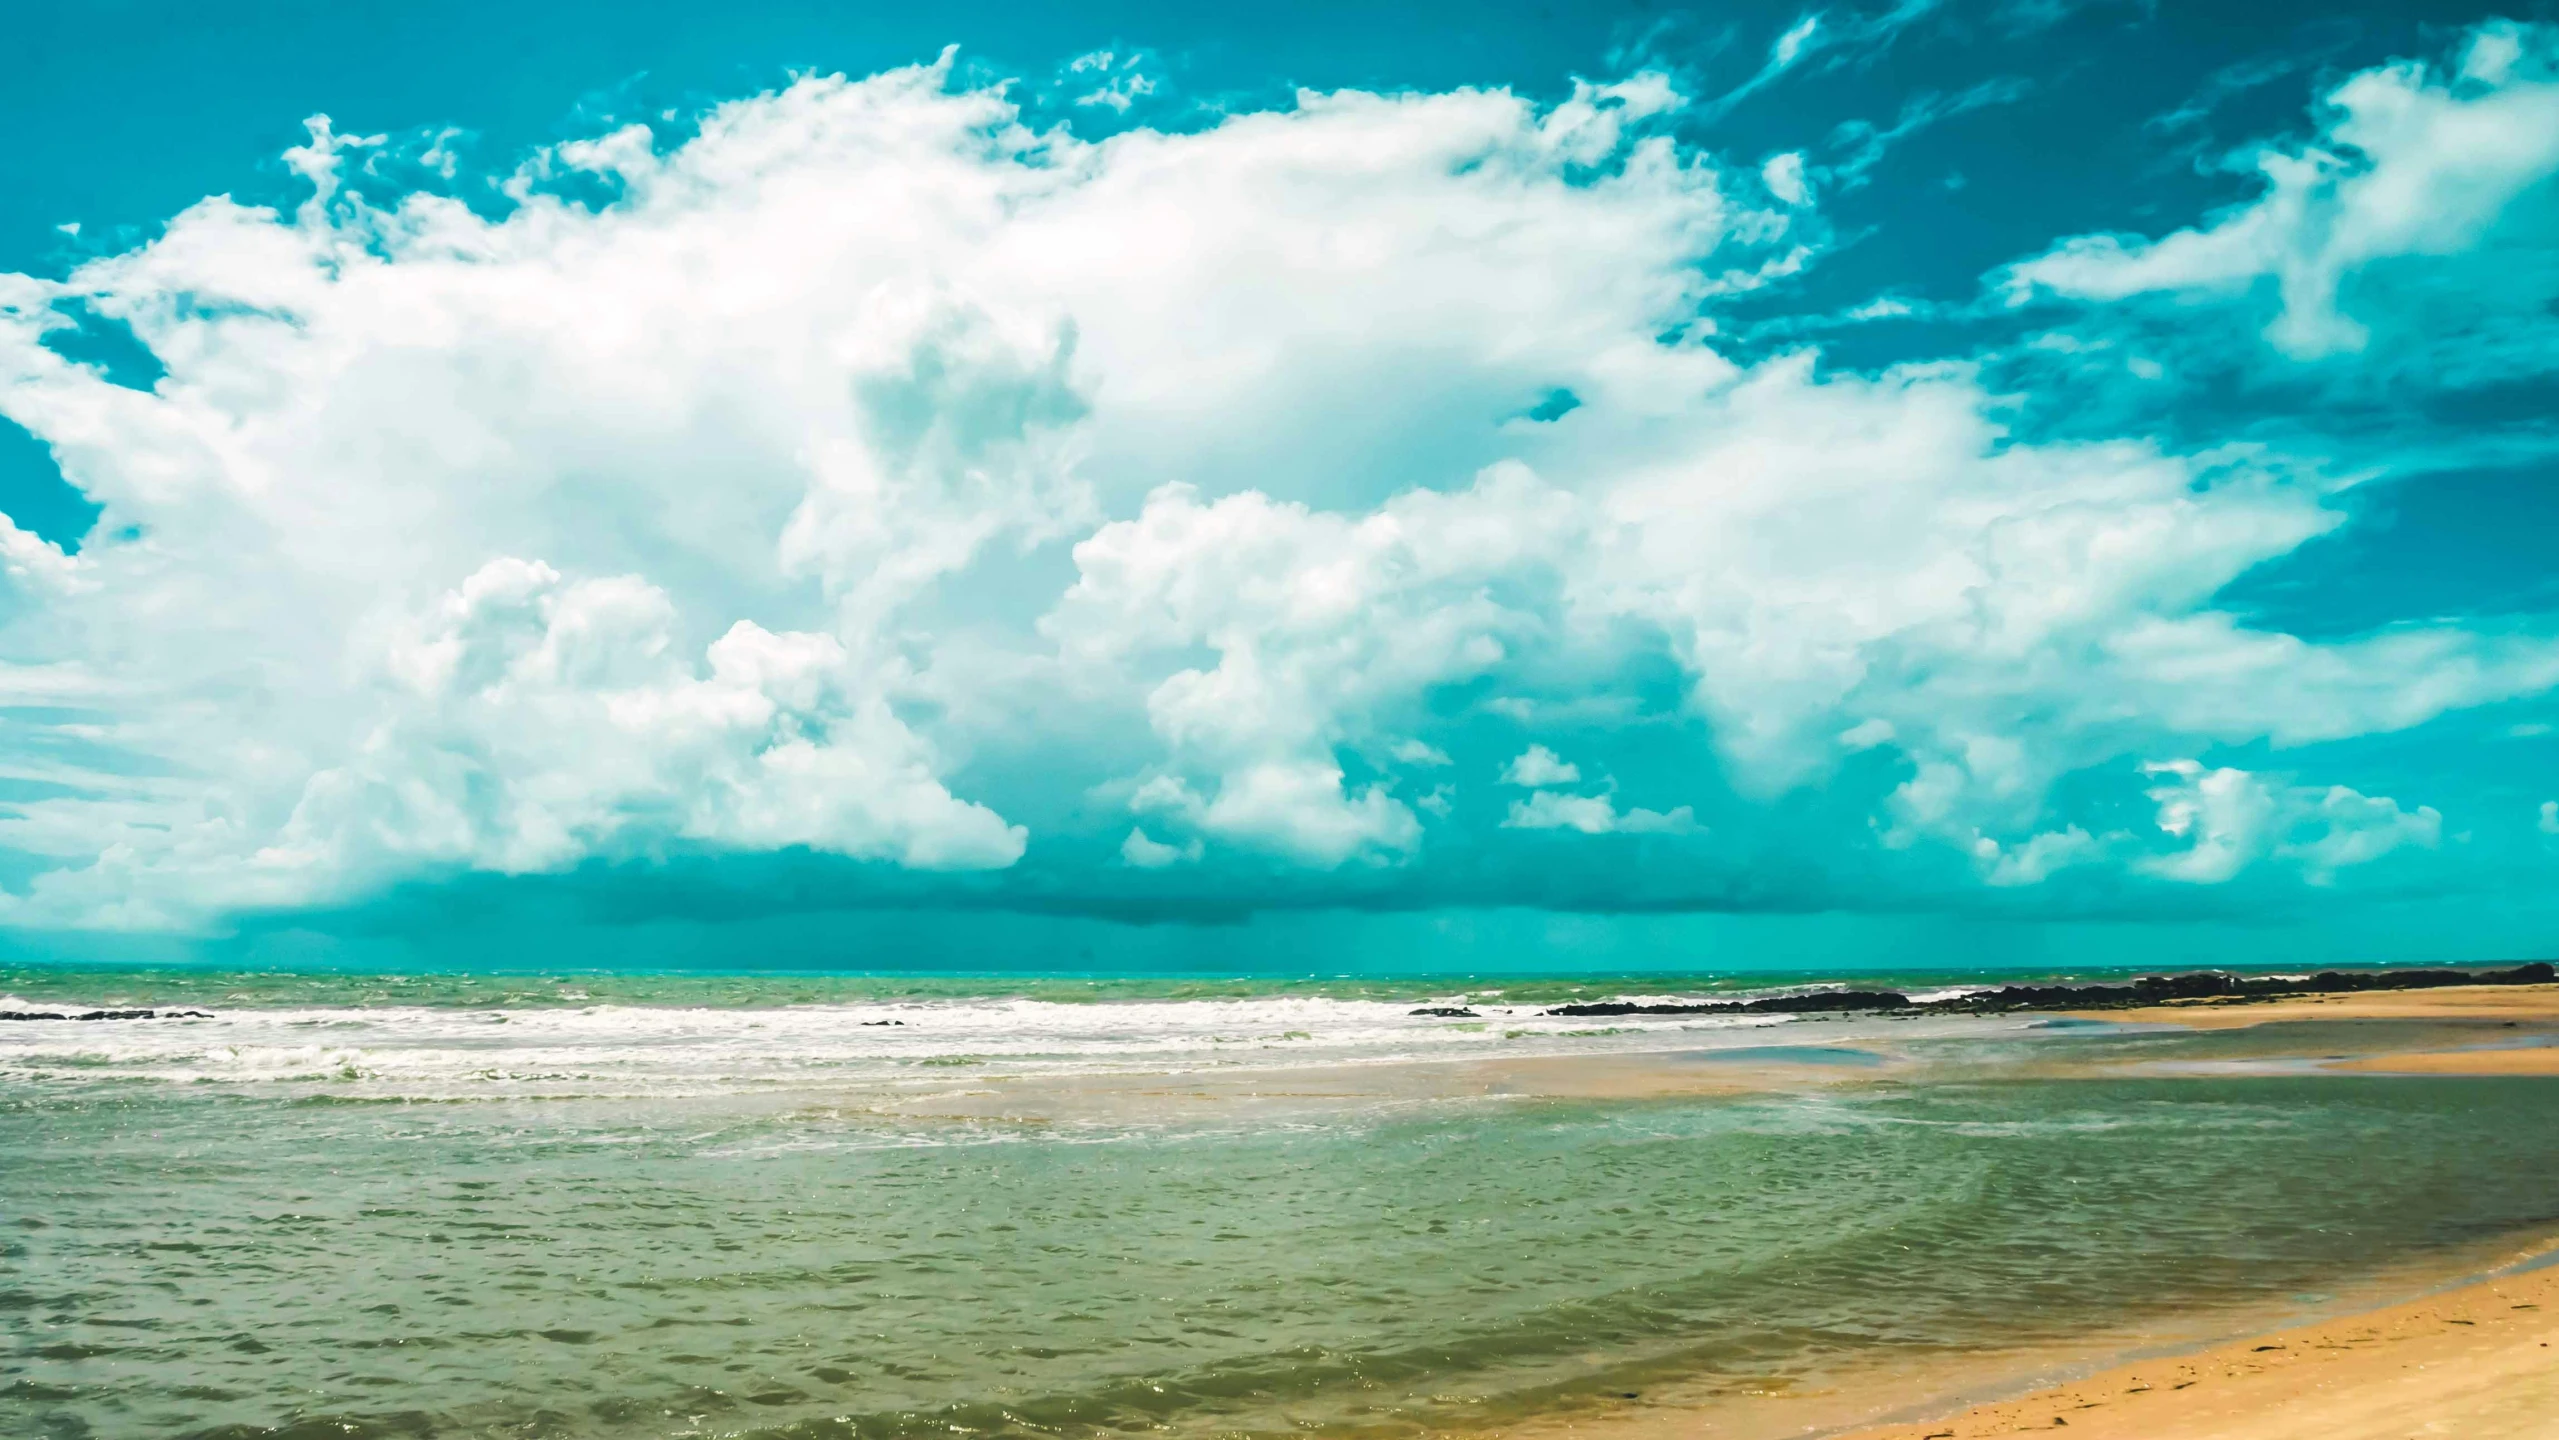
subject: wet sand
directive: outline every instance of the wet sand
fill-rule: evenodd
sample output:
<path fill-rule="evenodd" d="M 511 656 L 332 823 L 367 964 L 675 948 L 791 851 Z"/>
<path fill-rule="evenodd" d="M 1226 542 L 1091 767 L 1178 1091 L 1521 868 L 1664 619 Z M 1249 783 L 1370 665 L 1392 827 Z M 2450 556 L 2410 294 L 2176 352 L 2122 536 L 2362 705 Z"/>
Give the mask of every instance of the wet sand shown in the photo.
<path fill-rule="evenodd" d="M 2131 1009 L 2069 1012 L 2074 1018 L 2129 1023 L 2168 1023 L 2198 1029 L 2234 1029 L 2284 1021 L 2380 1019 L 2559 1023 L 2559 985 L 2525 986 L 2453 986 L 2427 990 L 2308 995 L 2263 1001 L 2218 998 Z"/>
<path fill-rule="evenodd" d="M 2185 1317 L 2184 1328 L 2152 1322 L 2044 1350 L 1980 1353 L 1886 1362 L 1797 1384 L 1725 1383 L 1711 1390 L 1675 1385 L 1482 1433 L 1469 1440 L 1961 1440 L 2066 1430 L 2081 1440 L 2528 1440 L 2559 1440 L 2559 1264 L 2547 1237 L 2524 1248 L 2492 1247 L 2474 1252 L 2453 1271 L 2408 1267 L 2374 1276 L 2327 1302 L 2332 1317 L 2302 1324 L 2299 1314 L 2226 1312 Z"/>
<path fill-rule="evenodd" d="M 2408 1270 L 2373 1277 L 2342 1305 L 2353 1313 L 2305 1325 L 2280 1315 L 2192 1315 L 2192 1336 L 2245 1334 L 2249 1337 L 2126 1364 L 2109 1358 L 2195 1344 L 2162 1332 L 2093 1336 L 2067 1352 L 1972 1356 L 1845 1376 L 1807 1390 L 1630 1396 L 1624 1408 L 1546 1420 L 1506 1432 L 1506 1440 L 1755 1440 L 1818 1436 L 1841 1440 L 1961 1440 L 2060 1430 L 2092 1440 L 2402 1440 L 2445 1435 L 2471 1440 L 2559 1440 L 2559 1265 L 2513 1271 L 2405 1300 L 2464 1272 L 2474 1275 L 2513 1263 L 2521 1251 L 2483 1252 L 2452 1272 Z M 2366 1048 L 2323 1024 L 2318 1045 L 2344 1049 L 2312 1061 L 2312 1071 L 2358 1076 L 2559 1076 L 2559 986 L 2483 987 L 2302 997 L 2256 1003 L 2209 1001 L 2080 1013 L 2071 1018 L 2225 1032 L 2271 1027 L 2262 1039 L 2270 1056 L 2293 1048 L 2300 1022 L 2426 1021 L 2418 1049 L 2406 1024 L 2373 1026 Z M 2085 1374 L 2084 1378 L 2014 1394 L 2022 1377 Z M 2013 1395 L 1969 1404 L 1967 1397 Z"/>
<path fill-rule="evenodd" d="M 2463 986 L 2421 991 L 2313 995 L 2258 1002 L 2220 1000 L 2185 1002 L 2127 1010 L 2073 1012 L 2073 1018 L 2129 1023 L 2170 1024 L 2197 1031 L 2241 1031 L 2296 1022 L 2433 1021 L 2476 1035 L 2476 1045 L 2434 1045 L 2421 1049 L 2391 1049 L 2323 1060 L 2316 1068 L 2335 1073 L 2382 1075 L 2559 1076 L 2559 986 Z"/>
<path fill-rule="evenodd" d="M 1960 1440 L 2065 1428 L 2087 1440 L 2404 1440 L 2435 1435 L 2494 1440 L 2559 1437 L 2559 1266 L 2484 1281 L 2379 1310 L 2236 1341 L 2194 1355 L 2117 1366 L 2079 1381 L 1921 1421 L 1839 1431 L 1839 1440 Z M 2462 987 L 2426 991 L 2317 995 L 2258 1003 L 2207 1001 L 2084 1014 L 2089 1019 L 2232 1031 L 2299 1021 L 2422 1020 L 2478 1026 L 2479 1046 L 2379 1053 L 2326 1061 L 2320 1070 L 2367 1075 L 2559 1076 L 2559 1046 L 2547 1042 L 2559 1018 L 2559 986 Z"/>
<path fill-rule="evenodd" d="M 2066 1428 L 2083 1440 L 2400 1440 L 2430 1436 L 2509 1440 L 2559 1435 L 2559 1268 L 2544 1268 L 2481 1282 L 2370 1313 L 2255 1336 L 2196 1354 L 2117 1366 L 2075 1382 L 1965 1409 L 1949 1417 L 1850 1430 L 1838 1440 L 1963 1440 Z"/>
<path fill-rule="evenodd" d="M 2559 1076 L 2559 1045 L 2542 1044 L 2528 1047 L 2471 1049 L 2393 1053 L 2334 1062 L 2322 1067 L 2336 1072 L 2404 1075 Z"/>

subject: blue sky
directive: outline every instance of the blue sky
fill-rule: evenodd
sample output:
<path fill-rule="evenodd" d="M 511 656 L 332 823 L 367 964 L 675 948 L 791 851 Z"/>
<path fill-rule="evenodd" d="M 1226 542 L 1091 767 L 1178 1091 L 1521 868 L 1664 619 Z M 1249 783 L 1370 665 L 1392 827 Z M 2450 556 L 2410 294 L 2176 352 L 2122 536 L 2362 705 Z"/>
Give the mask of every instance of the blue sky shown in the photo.
<path fill-rule="evenodd" d="M 2509 958 L 2559 949 L 2559 485 L 2559 30 L 2546 9 L 1903 3 L 1895 7 L 1286 7 L 1235 20 L 1192 7 L 462 6 L 403 15 L 307 5 L 39 7 L 31 81 L 0 97 L 20 144 L 0 164 L 0 946 L 27 956 L 379 961 L 1481 968 Z"/>

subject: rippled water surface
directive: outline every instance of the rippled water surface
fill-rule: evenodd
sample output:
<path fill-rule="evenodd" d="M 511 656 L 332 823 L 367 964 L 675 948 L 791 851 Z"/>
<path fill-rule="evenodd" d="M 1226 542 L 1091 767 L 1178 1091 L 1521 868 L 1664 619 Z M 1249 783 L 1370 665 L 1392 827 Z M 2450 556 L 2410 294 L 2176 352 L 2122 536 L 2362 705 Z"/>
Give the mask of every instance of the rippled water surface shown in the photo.
<path fill-rule="evenodd" d="M 212 1021 L 18 1025 L 0 1036 L 0 1435 L 852 1436 L 1341 1430 L 1386 1433 L 1471 1423 L 1686 1376 L 1775 1384 L 1865 1355 L 2036 1342 L 2179 1306 L 2293 1296 L 2401 1258 L 2529 1229 L 2559 1216 L 2559 1088 L 2535 1079 L 1928 1079 L 1906 1056 L 2162 1046 L 2154 1036 L 1876 1023 L 1601 1033 L 1305 1008 L 1370 1003 L 1302 996 L 1166 1014 L 1085 1005 L 1073 1025 L 941 1000 L 893 1015 L 841 1004 L 739 1012 L 567 1008 L 531 1031 L 504 1012 L 276 1008 Z M 1835 1082 L 1760 1094 L 1610 1102 L 1442 1097 L 1162 1118 L 1128 1105 L 1073 1120 L 921 1118 L 891 1104 L 902 1086 L 1269 1063 L 1270 1052 L 1356 1066 L 1461 1047 L 1614 1048 L 1774 1047 L 1777 1060 L 1840 1070 Z"/>

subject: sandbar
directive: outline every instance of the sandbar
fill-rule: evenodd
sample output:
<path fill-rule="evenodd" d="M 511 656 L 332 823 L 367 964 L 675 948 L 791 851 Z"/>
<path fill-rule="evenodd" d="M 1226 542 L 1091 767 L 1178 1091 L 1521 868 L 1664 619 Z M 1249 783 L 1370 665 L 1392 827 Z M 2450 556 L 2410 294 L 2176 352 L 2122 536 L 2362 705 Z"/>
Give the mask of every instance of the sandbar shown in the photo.
<path fill-rule="evenodd" d="M 2426 990 L 2310 994 L 2270 1000 L 2222 999 L 2174 1002 L 2156 1006 L 2067 1013 L 2075 1018 L 2128 1023 L 2168 1023 L 2198 1029 L 2228 1029 L 2299 1020 L 2411 1019 L 2536 1022 L 2559 1022 L 2559 985 L 2451 986 Z"/>

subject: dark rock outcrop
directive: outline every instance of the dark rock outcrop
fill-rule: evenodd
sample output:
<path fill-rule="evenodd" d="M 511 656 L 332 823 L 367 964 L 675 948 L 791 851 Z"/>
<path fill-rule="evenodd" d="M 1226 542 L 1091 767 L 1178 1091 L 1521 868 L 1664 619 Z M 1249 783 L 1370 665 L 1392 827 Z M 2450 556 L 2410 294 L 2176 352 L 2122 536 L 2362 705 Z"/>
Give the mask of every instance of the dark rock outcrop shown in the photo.
<path fill-rule="evenodd" d="M 2324 971 L 2306 977 L 2280 976 L 2245 977 L 2216 971 L 2147 976 L 2122 984 L 2004 986 L 1920 1004 L 1898 992 L 1847 990 L 1762 998 L 1750 1001 L 1712 1001 L 1647 1004 L 1617 1001 L 1562 1005 L 1542 1012 L 1549 1016 L 1584 1017 L 1655 1015 L 1892 1011 L 1907 1014 L 1983 1014 L 2041 1010 L 2134 1008 L 2176 1001 L 2217 1000 L 2240 1002 L 2307 994 L 2423 989 L 2459 985 L 2525 985 L 2559 983 L 2559 969 L 2547 962 L 2534 962 L 2506 969 L 2472 970 L 2444 967 L 2388 971 Z"/>
<path fill-rule="evenodd" d="M 2143 977 L 2124 985 L 2012 986 L 1954 997 L 1918 1008 L 1933 1012 L 1994 1013 L 2024 1010 L 2133 1008 L 2180 1000 L 2214 999 L 2244 1001 L 2307 994 L 2426 989 L 2446 986 L 2547 984 L 2559 979 L 2559 970 L 2545 961 L 2500 970 L 2478 971 L 2433 967 L 2411 970 L 2350 972 L 2324 971 L 2305 977 L 2242 977 L 2218 971 Z"/>
<path fill-rule="evenodd" d="M 1749 1001 L 1645 1004 L 1617 1001 L 1556 1006 L 1541 1013 L 1551 1016 L 1589 1017 L 1729 1013 L 1822 1013 L 1848 1011 L 1900 1009 L 1910 1007 L 1908 997 L 1898 992 L 1853 990 L 1770 997 Z"/>

